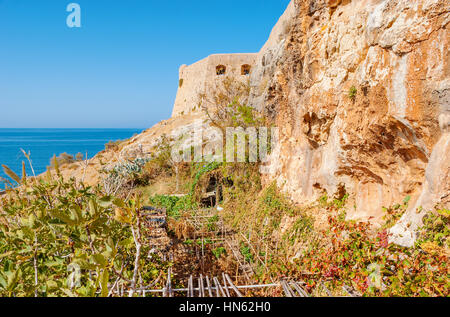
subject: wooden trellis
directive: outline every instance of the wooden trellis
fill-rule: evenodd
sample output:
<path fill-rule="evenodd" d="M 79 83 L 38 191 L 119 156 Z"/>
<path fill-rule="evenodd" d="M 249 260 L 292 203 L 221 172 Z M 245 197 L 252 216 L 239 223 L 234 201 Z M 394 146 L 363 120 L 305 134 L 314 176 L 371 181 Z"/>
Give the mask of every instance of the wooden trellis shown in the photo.
<path fill-rule="evenodd" d="M 171 269 L 169 268 L 167 280 L 164 289 L 151 289 L 145 288 L 136 290 L 139 295 L 144 296 L 149 293 L 157 293 L 162 294 L 163 297 L 174 297 L 176 293 L 177 296 L 196 297 L 244 297 L 242 291 L 252 289 L 258 289 L 274 287 L 279 287 L 281 284 L 270 284 L 252 285 L 236 286 L 229 275 L 223 272 L 221 277 L 215 276 L 211 278 L 207 275 L 202 275 L 198 278 L 194 278 L 194 276 L 190 276 L 187 288 L 172 288 L 171 275 Z"/>
<path fill-rule="evenodd" d="M 304 289 L 304 283 L 294 281 L 285 279 L 276 283 L 268 284 L 251 284 L 251 278 L 253 274 L 251 267 L 247 267 L 245 261 L 240 256 L 238 244 L 235 240 L 226 239 L 227 235 L 223 222 L 218 221 L 216 230 L 205 231 L 204 229 L 209 220 L 216 215 L 201 210 L 198 214 L 185 218 L 197 231 L 195 234 L 196 238 L 206 239 L 216 238 L 214 243 L 226 243 L 231 250 L 236 259 L 248 285 L 236 285 L 228 274 L 224 273 L 218 276 L 201 275 L 197 278 L 192 275 L 187 279 L 187 288 L 174 288 L 172 281 L 173 272 L 171 267 L 168 269 L 166 282 L 162 289 L 152 289 L 158 283 L 156 282 L 149 286 L 136 289 L 136 293 L 145 298 L 148 294 L 158 294 L 164 297 L 244 297 L 246 291 L 250 290 L 276 288 L 282 291 L 285 297 L 308 297 L 312 296 Z M 166 210 L 149 207 L 144 207 L 141 213 L 143 221 L 148 229 L 152 229 L 150 239 L 166 233 L 167 225 L 167 215 Z M 344 284 L 343 289 L 348 296 L 357 297 L 361 295 L 351 288 Z M 110 294 L 122 296 L 127 292 L 123 289 L 120 289 L 118 284 Z M 327 296 L 332 296 L 331 292 L 321 282 L 318 286 L 326 291 Z M 246 239 L 246 240 L 251 247 L 250 241 Z M 263 263 L 263 259 L 258 259 Z"/>
<path fill-rule="evenodd" d="M 282 288 L 285 297 L 310 297 L 306 290 L 298 282 L 283 280 L 280 283 L 247 285 L 236 286 L 228 274 L 222 273 L 222 277 L 212 277 L 200 275 L 199 279 L 190 276 L 187 288 L 172 288 L 172 285 L 170 277 L 171 272 L 169 268 L 167 281 L 165 287 L 162 289 L 138 289 L 137 293 L 144 297 L 149 293 L 157 293 L 162 294 L 163 297 L 174 297 L 175 295 L 179 297 L 225 297 L 244 297 L 244 291 L 249 290 L 269 288 Z"/>
<path fill-rule="evenodd" d="M 310 297 L 306 291 L 296 282 L 289 282 L 283 279 L 280 283 L 282 287 L 286 297 Z"/>
<path fill-rule="evenodd" d="M 304 283 L 286 280 L 282 280 L 278 283 L 268 284 L 253 284 L 236 286 L 228 274 L 223 273 L 218 278 L 217 276 L 211 277 L 207 275 L 201 275 L 197 278 L 191 275 L 188 280 L 188 284 L 187 288 L 173 288 L 171 277 L 173 269 L 169 268 L 165 285 L 163 289 L 152 289 L 151 286 L 137 289 L 136 293 L 145 298 L 149 294 L 160 294 L 164 297 L 201 297 L 199 298 L 210 297 L 228 298 L 231 297 L 245 297 L 244 291 L 249 290 L 275 288 L 280 288 L 283 292 L 284 297 L 302 297 L 306 298 L 312 296 L 303 287 Z M 348 286 L 344 285 L 342 289 L 351 297 L 360 297 L 361 295 Z M 123 296 L 126 292 L 123 288 L 121 289 L 117 286 L 116 290 L 111 293 L 115 295 Z M 326 289 L 328 296 L 332 298 L 331 294 L 322 283 L 321 287 Z"/>

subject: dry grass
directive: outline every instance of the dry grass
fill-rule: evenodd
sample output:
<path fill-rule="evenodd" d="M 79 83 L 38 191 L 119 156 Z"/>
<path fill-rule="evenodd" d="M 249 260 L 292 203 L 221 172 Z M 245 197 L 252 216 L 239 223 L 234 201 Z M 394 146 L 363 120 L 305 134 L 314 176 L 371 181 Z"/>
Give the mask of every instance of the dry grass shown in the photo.
<path fill-rule="evenodd" d="M 187 221 L 185 220 L 190 216 L 186 214 L 183 214 L 180 219 L 176 220 L 172 217 L 169 221 L 169 227 L 174 231 L 175 235 L 179 240 L 183 240 L 194 239 L 195 237 L 194 235 L 196 230 L 195 229 L 193 225 L 192 225 Z"/>

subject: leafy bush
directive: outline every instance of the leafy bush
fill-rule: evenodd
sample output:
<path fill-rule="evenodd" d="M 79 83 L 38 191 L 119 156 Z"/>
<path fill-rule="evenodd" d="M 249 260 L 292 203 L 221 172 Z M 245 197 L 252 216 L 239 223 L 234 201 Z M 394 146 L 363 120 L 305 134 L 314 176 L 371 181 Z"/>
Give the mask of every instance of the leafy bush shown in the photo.
<path fill-rule="evenodd" d="M 449 237 L 450 235 L 450 211 L 446 209 L 440 209 L 433 213 L 429 213 L 423 220 L 424 224 L 419 233 L 419 237 L 418 246 L 425 251 L 432 254 L 437 255 L 449 255 L 450 241 Z"/>
<path fill-rule="evenodd" d="M 425 219 L 419 242 L 415 248 L 402 248 L 390 243 L 387 228 L 403 213 L 409 201 L 408 196 L 401 205 L 392 206 L 386 218 L 386 225 L 376 230 L 368 223 L 347 221 L 345 216 L 348 194 L 341 199 L 330 200 L 326 194 L 322 197 L 317 205 L 313 207 L 313 212 L 318 212 L 317 208 L 322 209 L 328 216 L 328 222 L 319 228 L 315 224 L 314 220 L 290 203 L 279 191 L 274 184 L 259 192 L 250 189 L 246 192 L 236 187 L 228 193 L 225 206 L 224 216 L 227 223 L 232 224 L 235 230 L 247 234 L 253 247 L 249 248 L 247 239 L 241 241 L 241 253 L 249 262 L 251 260 L 260 282 L 267 282 L 287 276 L 291 278 L 305 281 L 310 293 L 323 283 L 337 295 L 345 284 L 350 286 L 364 296 L 449 296 L 448 264 L 449 250 L 449 211 L 444 209 L 429 214 Z M 264 253 L 264 264 L 257 257 Z M 281 229 L 280 224 L 282 219 L 287 220 Z"/>
<path fill-rule="evenodd" d="M 0 198 L 0 296 L 28 297 L 33 296 L 108 296 L 117 285 L 122 286 L 133 295 L 138 287 L 137 283 L 140 277 L 142 283 L 150 283 L 160 275 L 160 270 L 165 270 L 167 264 L 157 259 L 145 259 L 140 256 L 149 252 L 147 245 L 142 243 L 146 229 L 141 224 L 139 211 L 141 207 L 138 197 L 127 202 L 111 196 L 105 196 L 99 188 L 95 190 L 77 183 L 73 180 L 65 181 L 60 177 L 56 179 L 43 180 L 30 182 L 18 189 L 12 190 Z"/>
<path fill-rule="evenodd" d="M 348 96 L 349 98 L 353 100 L 356 98 L 357 94 L 357 88 L 354 86 L 353 86 L 349 89 Z"/>
<path fill-rule="evenodd" d="M 253 256 L 249 247 L 242 243 L 240 247 L 240 251 L 246 262 L 251 263 L 254 261 Z"/>
<path fill-rule="evenodd" d="M 108 194 L 116 193 L 125 185 L 130 183 L 134 186 L 135 185 L 146 185 L 147 180 L 142 176 L 143 167 L 151 160 L 148 158 L 138 158 L 133 161 L 124 163 L 117 164 L 112 168 L 103 170 L 103 173 L 107 175 L 103 179 L 105 189 Z"/>
<path fill-rule="evenodd" d="M 118 141 L 110 141 L 106 144 L 105 145 L 105 150 L 110 151 L 115 151 L 119 150 L 120 146 L 120 144 L 124 141 L 120 140 L 116 140 Z"/>
<path fill-rule="evenodd" d="M 350 285 L 364 295 L 369 296 L 443 296 L 448 295 L 447 262 L 446 257 L 432 255 L 423 252 L 419 249 L 405 249 L 388 243 L 387 230 L 380 231 L 375 237 L 370 234 L 370 225 L 366 223 L 345 222 L 333 217 L 329 218 L 330 229 L 325 233 L 332 245 L 316 249 L 310 249 L 303 254 L 298 264 L 303 270 L 317 275 L 315 279 L 308 280 L 308 284 L 311 289 L 321 278 L 336 287 L 346 284 Z"/>
<path fill-rule="evenodd" d="M 410 196 L 409 196 L 404 199 L 403 204 L 396 204 L 393 206 L 389 208 L 383 208 L 385 214 L 383 217 L 384 222 L 385 220 L 384 228 L 389 228 L 393 226 L 403 215 L 406 211 L 408 207 L 408 204 L 411 198 Z"/>
<path fill-rule="evenodd" d="M 62 153 L 57 157 L 55 156 L 51 159 L 50 164 L 51 168 L 55 169 L 55 165 L 56 163 L 60 166 L 67 164 L 70 164 L 75 162 L 74 156 L 66 153 Z"/>
<path fill-rule="evenodd" d="M 207 227 L 208 231 L 213 232 L 217 230 L 217 223 L 219 220 L 219 216 L 217 215 L 214 216 L 208 219 Z"/>
<path fill-rule="evenodd" d="M 172 196 L 161 195 L 157 195 L 150 198 L 150 204 L 154 205 L 154 206 L 162 208 L 166 208 L 168 216 L 177 219 L 180 217 L 182 211 L 193 210 L 197 205 L 191 201 L 190 196 L 184 196 L 180 197 Z"/>
<path fill-rule="evenodd" d="M 172 175 L 177 164 L 172 160 L 172 151 L 171 140 L 166 135 L 162 135 L 155 147 L 156 151 L 151 160 L 146 163 L 142 171 L 147 174 L 151 179 L 153 179 L 161 175 Z"/>
<path fill-rule="evenodd" d="M 223 247 L 218 247 L 214 249 L 213 248 L 212 252 L 217 259 L 219 259 L 224 255 L 226 254 L 226 249 Z"/>

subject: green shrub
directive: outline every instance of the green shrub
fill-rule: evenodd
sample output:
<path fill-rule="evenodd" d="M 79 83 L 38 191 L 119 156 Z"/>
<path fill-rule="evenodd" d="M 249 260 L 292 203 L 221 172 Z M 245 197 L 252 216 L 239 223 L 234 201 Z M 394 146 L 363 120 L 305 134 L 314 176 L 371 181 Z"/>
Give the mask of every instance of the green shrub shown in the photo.
<path fill-rule="evenodd" d="M 226 249 L 223 247 L 218 247 L 214 249 L 213 248 L 212 252 L 217 259 L 219 259 L 223 256 L 222 255 L 226 254 Z"/>
<path fill-rule="evenodd" d="M 118 140 L 116 141 L 110 141 L 106 144 L 105 145 L 105 150 L 110 151 L 115 151 L 119 150 L 119 145 L 124 141 Z"/>
<path fill-rule="evenodd" d="M 352 86 L 349 91 L 348 93 L 348 97 L 353 100 L 356 98 L 357 94 L 357 88 L 354 86 Z"/>
<path fill-rule="evenodd" d="M 51 160 L 50 163 L 51 168 L 55 168 L 55 159 L 56 159 L 59 166 L 65 165 L 67 164 L 71 164 L 75 162 L 74 156 L 66 153 L 63 153 L 56 157 L 55 155 Z"/>
<path fill-rule="evenodd" d="M 141 256 L 150 252 L 149 244 L 144 242 L 137 247 L 138 241 L 134 239 L 136 232 L 145 239 L 145 229 L 137 225 L 141 205 L 138 197 L 125 201 L 115 197 L 105 196 L 101 188 L 92 189 L 72 180 L 66 181 L 60 178 L 37 181 L 33 180 L 28 184 L 26 190 L 21 189 L 11 190 L 0 198 L 0 296 L 27 297 L 49 297 L 60 296 L 81 297 L 108 296 L 112 286 L 116 281 L 127 290 L 133 290 L 139 277 L 143 283 L 151 283 L 163 272 L 167 269 L 167 263 Z"/>
<path fill-rule="evenodd" d="M 150 204 L 156 207 L 165 208 L 168 216 L 177 219 L 181 216 L 181 212 L 190 210 L 194 209 L 197 205 L 191 201 L 190 196 L 177 197 L 173 196 L 161 195 L 157 195 L 150 198 L 149 201 Z"/>
<path fill-rule="evenodd" d="M 250 247 L 249 247 L 242 243 L 240 247 L 240 251 L 246 262 L 251 263 L 254 261 L 253 256 L 251 252 Z"/>

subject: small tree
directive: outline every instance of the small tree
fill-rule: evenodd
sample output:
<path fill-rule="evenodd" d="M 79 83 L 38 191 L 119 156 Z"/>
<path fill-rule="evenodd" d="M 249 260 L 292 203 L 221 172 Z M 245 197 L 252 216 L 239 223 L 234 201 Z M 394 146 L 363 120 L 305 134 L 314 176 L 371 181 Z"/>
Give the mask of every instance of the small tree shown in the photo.
<path fill-rule="evenodd" d="M 84 159 L 84 155 L 80 152 L 81 153 L 77 153 L 75 159 L 76 157 L 76 161 L 83 161 Z"/>
<path fill-rule="evenodd" d="M 251 124 L 255 125 L 253 114 L 254 109 L 247 105 L 248 103 L 250 92 L 250 84 L 248 80 L 244 82 L 236 80 L 230 77 L 225 77 L 215 88 L 211 96 L 209 98 L 206 94 L 202 94 L 198 97 L 202 100 L 201 105 L 202 109 L 204 110 L 214 126 L 220 129 L 225 136 L 226 127 L 233 127 L 240 126 L 245 127 Z"/>
<path fill-rule="evenodd" d="M 58 156 L 59 157 L 54 156 L 50 161 L 51 167 L 56 169 L 56 164 L 57 162 L 58 166 L 61 166 L 65 164 L 70 164 L 75 162 L 74 156 L 66 153 L 63 153 Z"/>

